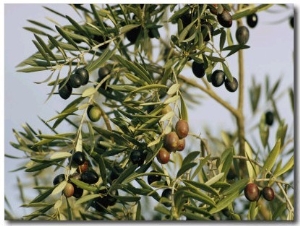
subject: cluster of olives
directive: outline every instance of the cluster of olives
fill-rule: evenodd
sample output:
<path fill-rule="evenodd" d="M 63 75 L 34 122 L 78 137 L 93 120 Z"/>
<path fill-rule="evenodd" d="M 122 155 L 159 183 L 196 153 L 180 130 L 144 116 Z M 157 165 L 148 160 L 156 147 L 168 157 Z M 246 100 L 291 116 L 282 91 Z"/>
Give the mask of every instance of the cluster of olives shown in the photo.
<path fill-rule="evenodd" d="M 158 160 L 161 164 L 165 164 L 169 162 L 170 158 L 170 154 L 171 152 L 180 151 L 184 150 L 185 146 L 185 137 L 188 135 L 189 131 L 189 126 L 186 120 L 185 120 L 179 119 L 181 120 L 178 120 L 175 126 L 175 131 L 173 131 L 164 136 L 164 147 L 161 148 L 156 156 Z"/>
<path fill-rule="evenodd" d="M 98 182 L 99 178 L 98 174 L 92 169 L 89 169 L 89 164 L 85 157 L 84 153 L 82 152 L 75 152 L 72 156 L 71 162 L 72 166 L 77 166 L 77 172 L 71 175 L 70 174 L 70 178 L 74 178 L 86 183 L 90 184 L 94 184 Z M 68 181 L 63 191 L 63 194 L 68 198 L 72 196 L 76 198 L 80 198 L 81 197 L 83 193 L 83 189 L 78 187 L 73 183 L 70 181 Z M 56 185 L 65 180 L 66 177 L 65 174 L 60 174 L 55 177 L 53 181 L 53 185 Z"/>
<path fill-rule="evenodd" d="M 227 78 L 223 70 L 216 70 L 212 73 L 211 78 L 211 82 L 214 87 L 219 87 L 224 84 L 225 84 L 226 89 L 230 92 L 234 92 L 237 90 L 238 86 L 238 82 L 236 78 L 234 76 L 232 81 L 231 81 Z M 205 74 L 205 64 L 203 63 L 199 63 L 195 61 L 192 64 L 192 71 L 194 75 L 198 78 L 202 78 Z"/>
<path fill-rule="evenodd" d="M 260 191 L 258 187 L 255 183 L 248 183 L 244 189 L 244 194 L 247 199 L 251 202 L 258 201 L 261 195 L 262 195 L 264 199 L 268 201 L 272 201 L 275 197 L 274 190 L 270 187 L 265 187 Z"/>
<path fill-rule="evenodd" d="M 170 207 L 171 205 L 171 203 L 169 201 L 171 201 L 172 197 L 172 190 L 169 188 L 165 188 L 162 193 L 161 197 L 163 197 L 167 199 L 168 200 L 170 200 L 167 202 L 162 202 L 165 206 Z M 153 182 L 156 182 L 161 181 L 162 177 L 161 175 L 155 174 L 150 174 L 149 176 L 148 174 L 147 181 L 150 186 Z M 158 173 L 158 171 L 154 170 L 152 170 L 151 173 Z"/>
<path fill-rule="evenodd" d="M 72 93 L 72 89 L 75 88 L 77 88 L 88 83 L 89 79 L 89 72 L 84 68 L 77 68 L 73 74 L 72 74 L 67 82 L 64 80 L 59 83 L 59 87 L 58 92 L 61 98 L 66 99 L 68 99 Z"/>

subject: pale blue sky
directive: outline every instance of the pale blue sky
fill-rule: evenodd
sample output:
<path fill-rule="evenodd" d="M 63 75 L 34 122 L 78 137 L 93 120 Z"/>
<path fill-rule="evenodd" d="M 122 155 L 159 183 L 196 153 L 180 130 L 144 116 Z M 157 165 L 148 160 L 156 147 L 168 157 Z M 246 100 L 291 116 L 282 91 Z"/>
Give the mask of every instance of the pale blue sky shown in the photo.
<path fill-rule="evenodd" d="M 33 26 L 26 20 L 31 19 L 44 23 L 51 24 L 45 17 L 55 18 L 60 22 L 61 18 L 42 8 L 42 5 L 32 4 L 5 4 L 5 12 L 4 45 L 5 61 L 4 74 L 5 90 L 4 94 L 5 100 L 4 110 L 5 116 L 5 138 L 4 142 L 5 152 L 9 154 L 19 153 L 10 146 L 9 141 L 16 141 L 12 133 L 12 129 L 22 130 L 21 124 L 26 122 L 33 126 L 33 128 L 48 132 L 47 128 L 41 123 L 37 116 L 47 119 L 53 116 L 65 106 L 65 102 L 60 97 L 53 97 L 45 104 L 46 95 L 51 89 L 44 84 L 38 85 L 32 82 L 41 81 L 45 79 L 48 73 L 39 72 L 31 74 L 17 73 L 15 66 L 36 51 L 35 47 L 31 40 L 34 38 L 33 34 L 23 29 L 26 26 Z M 279 90 L 283 91 L 294 84 L 294 68 L 292 55 L 294 48 L 293 35 L 294 30 L 289 25 L 287 20 L 275 25 L 271 23 L 288 17 L 294 13 L 290 4 L 290 9 L 283 13 L 278 14 L 265 12 L 259 13 L 259 21 L 257 27 L 253 29 L 249 28 L 250 32 L 250 38 L 247 44 L 252 47 L 244 51 L 245 59 L 245 64 L 246 84 L 248 88 L 251 83 L 251 78 L 254 74 L 258 82 L 263 82 L 266 74 L 272 75 L 272 85 L 279 77 L 283 76 L 282 83 Z M 205 99 L 197 109 L 190 112 L 191 130 L 197 134 L 201 133 L 205 136 L 201 130 L 203 126 L 207 125 L 212 127 L 214 132 L 221 127 L 225 129 L 229 129 L 234 128 L 232 120 L 224 121 L 222 116 L 229 118 L 228 112 L 218 105 L 216 102 Z M 8 171 L 17 168 L 17 161 L 5 159 L 5 193 L 11 202 L 15 205 L 20 207 L 19 197 L 19 193 L 16 187 L 16 174 L 8 173 Z M 289 101 L 286 94 L 280 101 L 281 108 L 279 109 L 281 116 L 287 119 L 287 123 L 293 124 L 293 116 L 291 113 Z M 68 6 L 64 4 L 59 5 L 54 5 L 44 4 L 78 19 L 78 15 Z M 221 88 L 216 91 L 227 100 L 235 104 L 236 102 L 237 93 L 232 94 L 226 91 L 225 88 Z M 232 74 L 237 76 L 237 60 L 236 56 L 230 56 L 228 61 Z M 22 208 L 20 212 L 15 212 L 19 217 L 25 213 Z M 187 76 L 194 77 L 189 70 L 185 70 Z M 252 123 L 248 113 L 246 119 L 248 123 Z M 249 105 L 246 104 L 245 112 L 250 111 Z M 246 96 L 246 103 L 249 99 L 248 94 Z M 235 31 L 235 23 L 231 31 Z M 266 109 L 261 109 L 262 113 Z"/>

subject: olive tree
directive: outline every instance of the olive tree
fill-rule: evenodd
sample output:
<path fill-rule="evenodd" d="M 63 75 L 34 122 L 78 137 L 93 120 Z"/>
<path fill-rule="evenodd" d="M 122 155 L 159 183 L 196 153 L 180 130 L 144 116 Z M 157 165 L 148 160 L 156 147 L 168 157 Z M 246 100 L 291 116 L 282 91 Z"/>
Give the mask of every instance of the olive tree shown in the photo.
<path fill-rule="evenodd" d="M 69 16 L 46 7 L 54 16 L 64 18 L 68 25 L 60 26 L 54 22 L 50 25 L 31 20 L 33 26 L 25 28 L 34 34 L 33 43 L 38 50 L 18 65 L 18 72 L 31 73 L 46 71 L 50 75 L 38 84 L 50 90 L 47 98 L 57 98 L 66 106 L 50 119 L 40 119 L 52 133 L 46 133 L 27 124 L 23 125 L 23 131 L 13 131 L 16 138 L 11 144 L 25 158 L 23 166 L 17 169 L 23 171 L 32 177 L 31 189 L 37 192 L 33 200 L 24 199 L 23 207 L 33 210 L 22 220 L 227 220 L 294 220 L 294 202 L 293 181 L 288 180 L 294 173 L 293 134 L 287 133 L 288 125 L 280 115 L 277 106 L 279 80 L 272 86 L 267 76 L 265 84 L 258 84 L 253 77 L 253 85 L 246 91 L 243 52 L 251 47 L 247 45 L 250 35 L 250 30 L 256 26 L 260 12 L 269 9 L 273 5 L 265 4 L 199 4 L 181 5 L 127 4 L 95 5 L 71 4 L 70 6 L 85 19 L 79 22 Z M 231 113 L 235 123 L 235 130 L 225 131 L 220 129 L 220 136 L 213 136 L 209 129 L 198 135 L 191 129 L 189 117 L 192 111 L 190 103 L 199 103 L 192 94 L 197 89 Z M 250 104 L 253 115 L 261 115 L 255 126 L 249 129 L 245 123 L 245 104 Z M 228 102 L 215 91 L 222 86 L 239 100 L 235 106 Z M 227 60 L 230 55 L 237 55 L 238 74 L 234 75 Z M 269 131 L 276 119 L 278 126 L 275 139 L 269 136 Z M 291 111 L 294 111 L 293 87 L 282 94 L 291 97 Z M 271 102 L 272 110 L 263 113 L 258 105 Z M 189 70 L 194 78 L 185 76 L 184 70 Z M 6 220 L 13 218 L 6 209 Z M 245 100 L 245 92 L 250 93 L 250 100 Z M 237 23 L 237 30 L 232 29 L 232 23 Z M 19 187 L 21 192 L 24 188 L 20 179 Z M 251 137 L 258 133 L 258 140 Z M 16 157 L 6 153 L 6 157 Z"/>

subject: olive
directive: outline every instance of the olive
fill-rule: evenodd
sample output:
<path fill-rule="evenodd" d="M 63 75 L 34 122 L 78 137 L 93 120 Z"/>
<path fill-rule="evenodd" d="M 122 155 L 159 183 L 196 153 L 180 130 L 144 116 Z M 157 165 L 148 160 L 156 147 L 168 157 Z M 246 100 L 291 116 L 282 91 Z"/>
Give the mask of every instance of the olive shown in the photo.
<path fill-rule="evenodd" d="M 270 126 L 273 124 L 274 120 L 274 113 L 271 111 L 267 111 L 265 114 L 265 123 Z"/>
<path fill-rule="evenodd" d="M 98 76 L 101 80 L 109 74 L 110 74 L 111 71 L 109 67 L 107 66 L 105 66 L 98 69 Z"/>
<path fill-rule="evenodd" d="M 109 195 L 105 196 L 106 201 L 108 205 L 108 206 L 112 206 L 116 204 L 117 200 L 114 196 L 118 196 L 118 190 L 113 190 L 112 193 L 112 195 L 108 194 Z"/>
<path fill-rule="evenodd" d="M 178 144 L 177 151 L 181 151 L 184 150 L 185 146 L 185 139 L 183 138 L 184 139 L 179 139 Z"/>
<path fill-rule="evenodd" d="M 194 75 L 198 78 L 202 78 L 205 74 L 205 67 L 204 63 L 199 63 L 195 61 L 192 64 L 192 71 Z"/>
<path fill-rule="evenodd" d="M 235 92 L 237 90 L 238 86 L 238 82 L 236 78 L 234 77 L 233 76 L 233 80 L 231 83 L 229 79 L 225 79 L 225 85 L 226 89 L 230 92 Z"/>
<path fill-rule="evenodd" d="M 258 21 L 258 17 L 256 13 L 254 13 L 252 14 L 247 16 L 246 19 L 247 23 L 249 27 L 253 28 L 257 25 Z"/>
<path fill-rule="evenodd" d="M 183 27 L 185 27 L 189 25 L 192 21 L 192 14 L 190 12 L 183 14 L 180 18 L 182 21 Z"/>
<path fill-rule="evenodd" d="M 64 99 L 68 99 L 72 93 L 72 87 L 69 83 L 68 81 L 63 87 L 63 85 L 65 81 L 63 81 L 59 83 L 58 94 L 59 92 L 60 97 Z"/>
<path fill-rule="evenodd" d="M 243 45 L 247 43 L 249 39 L 249 31 L 247 27 L 245 26 L 240 26 L 236 31 L 236 39 L 239 44 Z"/>
<path fill-rule="evenodd" d="M 94 122 L 98 121 L 101 117 L 102 113 L 100 107 L 97 105 L 90 105 L 88 108 L 87 112 L 89 119 L 93 122 Z"/>
<path fill-rule="evenodd" d="M 211 81 L 213 85 L 213 86 L 217 87 L 221 86 L 224 82 L 225 78 L 225 73 L 221 70 L 215 70 L 211 76 Z"/>
<path fill-rule="evenodd" d="M 102 43 L 106 41 L 106 40 L 105 36 L 99 35 L 95 35 L 94 37 L 94 41 L 95 40 L 100 43 Z M 109 42 L 105 44 L 100 46 L 99 47 L 100 50 L 104 50 L 109 46 Z"/>
<path fill-rule="evenodd" d="M 108 181 L 111 185 L 112 183 L 112 182 L 118 178 L 123 171 L 123 168 L 117 165 L 115 165 L 112 169 L 112 170 L 108 178 Z"/>
<path fill-rule="evenodd" d="M 226 10 L 225 11 L 224 9 L 222 13 L 217 15 L 217 19 L 220 25 L 221 25 L 226 28 L 230 28 L 232 25 L 232 17 L 230 13 Z"/>
<path fill-rule="evenodd" d="M 60 174 L 56 176 L 53 181 L 53 185 L 56 185 L 60 183 L 65 180 L 65 175 L 64 174 Z"/>
<path fill-rule="evenodd" d="M 72 156 L 72 163 L 74 163 L 78 165 L 82 165 L 85 161 L 86 160 L 85 155 L 83 152 L 79 151 L 75 152 Z"/>
<path fill-rule="evenodd" d="M 82 197 L 83 193 L 83 189 L 78 187 L 77 186 L 73 184 L 74 188 L 74 192 L 73 195 L 75 198 L 79 198 Z"/>
<path fill-rule="evenodd" d="M 137 150 L 133 150 L 130 155 L 130 159 L 133 164 L 138 164 L 139 166 L 143 164 L 145 160 L 145 156 L 146 157 L 144 153 L 141 151 Z"/>
<path fill-rule="evenodd" d="M 82 181 L 89 184 L 96 184 L 94 183 L 98 182 L 99 178 L 98 174 L 93 170 L 89 170 L 87 171 L 83 173 L 82 172 L 81 179 Z"/>
<path fill-rule="evenodd" d="M 182 120 L 182 119 L 178 121 L 177 122 L 175 126 L 175 129 L 177 134 L 180 139 L 184 138 L 188 135 L 189 131 L 189 126 L 187 121 L 186 120 Z"/>
<path fill-rule="evenodd" d="M 89 166 L 89 162 L 87 161 L 88 160 L 84 161 L 84 163 L 78 166 L 78 171 L 81 173 L 83 173 L 87 171 Z"/>
<path fill-rule="evenodd" d="M 176 132 L 171 132 L 167 134 L 164 139 L 164 146 L 168 151 L 173 152 L 171 151 L 175 151 L 177 150 L 179 138 Z"/>
<path fill-rule="evenodd" d="M 170 159 L 170 155 L 169 150 L 168 152 L 165 148 L 161 148 L 158 153 L 156 157 L 157 157 L 158 161 L 162 164 L 164 164 L 168 163 Z"/>
<path fill-rule="evenodd" d="M 248 183 L 244 189 L 244 194 L 247 199 L 251 202 L 255 201 L 259 201 L 258 200 L 260 196 L 260 192 L 257 185 L 254 183 Z"/>
<path fill-rule="evenodd" d="M 63 191 L 63 194 L 68 198 L 72 196 L 73 196 L 74 192 L 74 187 L 72 183 L 67 183 Z"/>
<path fill-rule="evenodd" d="M 272 201 L 275 197 L 274 190 L 270 187 L 264 187 L 262 191 L 262 194 L 265 200 L 266 199 L 268 201 Z"/>
<path fill-rule="evenodd" d="M 289 23 L 292 28 L 294 28 L 294 16 L 291 16 L 289 19 Z"/>
<path fill-rule="evenodd" d="M 156 175 L 148 175 L 147 180 L 147 181 L 149 185 L 153 183 L 154 182 L 162 180 L 161 179 L 161 175 L 154 174 Z M 158 171 L 154 170 L 152 170 L 151 173 L 158 173 Z"/>
<path fill-rule="evenodd" d="M 138 37 L 139 36 L 142 29 L 141 26 L 138 26 L 130 30 L 125 34 L 126 38 L 130 41 L 130 43 L 134 44 L 136 41 Z"/>
<path fill-rule="evenodd" d="M 81 79 L 80 75 L 75 73 L 71 75 L 69 81 L 70 84 L 72 88 L 76 88 L 80 87 L 82 82 Z"/>
<path fill-rule="evenodd" d="M 86 85 L 88 83 L 89 79 L 89 72 L 84 68 L 80 68 L 76 70 L 75 73 L 76 74 L 78 74 L 80 78 L 81 82 L 81 85 Z"/>
<path fill-rule="evenodd" d="M 167 199 L 171 202 L 167 202 L 165 201 L 161 203 L 168 207 L 172 206 L 171 205 L 172 199 L 172 190 L 169 188 L 165 188 L 167 189 L 164 189 L 162 193 L 162 197 L 168 198 Z"/>

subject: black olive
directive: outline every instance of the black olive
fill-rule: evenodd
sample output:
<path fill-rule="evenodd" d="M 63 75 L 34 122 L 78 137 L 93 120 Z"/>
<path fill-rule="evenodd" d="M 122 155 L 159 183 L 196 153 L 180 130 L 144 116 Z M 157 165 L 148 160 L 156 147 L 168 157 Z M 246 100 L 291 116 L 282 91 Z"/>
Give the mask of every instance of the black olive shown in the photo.
<path fill-rule="evenodd" d="M 97 173 L 93 170 L 88 170 L 90 171 L 87 171 L 83 173 L 82 172 L 81 179 L 82 181 L 89 184 L 93 184 L 97 182 L 99 179 L 99 177 Z"/>

